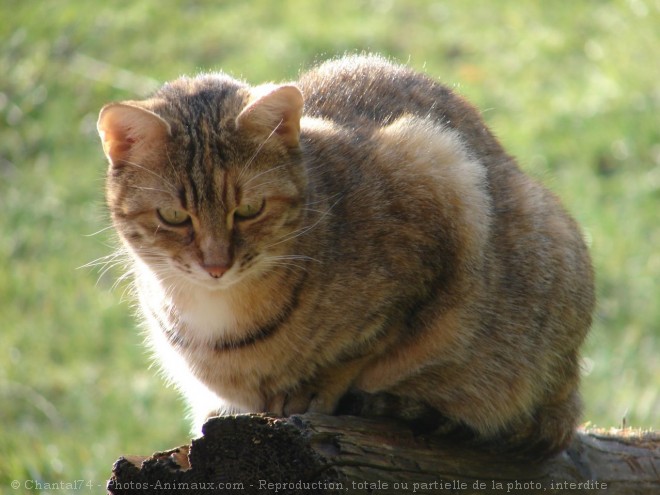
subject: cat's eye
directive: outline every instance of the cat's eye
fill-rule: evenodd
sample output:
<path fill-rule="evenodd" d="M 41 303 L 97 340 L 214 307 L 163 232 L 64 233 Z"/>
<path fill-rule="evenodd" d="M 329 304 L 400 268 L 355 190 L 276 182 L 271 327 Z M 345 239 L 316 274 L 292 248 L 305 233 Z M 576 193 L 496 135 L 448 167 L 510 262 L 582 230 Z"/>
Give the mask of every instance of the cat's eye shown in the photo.
<path fill-rule="evenodd" d="M 180 226 L 186 223 L 190 219 L 190 215 L 186 212 L 184 210 L 172 207 L 166 207 L 157 209 L 158 217 L 165 223 L 174 226 Z"/>
<path fill-rule="evenodd" d="M 265 203 L 264 199 L 257 201 L 246 201 L 241 203 L 234 211 L 235 217 L 239 220 L 246 220 L 256 218 L 263 210 Z"/>

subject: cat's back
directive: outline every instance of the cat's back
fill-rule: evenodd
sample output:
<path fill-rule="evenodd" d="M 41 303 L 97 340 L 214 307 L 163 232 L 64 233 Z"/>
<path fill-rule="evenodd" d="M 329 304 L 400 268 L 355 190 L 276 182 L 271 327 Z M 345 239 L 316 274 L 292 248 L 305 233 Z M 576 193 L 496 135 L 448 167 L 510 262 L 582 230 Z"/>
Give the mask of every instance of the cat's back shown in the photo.
<path fill-rule="evenodd" d="M 406 114 L 435 121 L 440 126 L 456 130 L 472 152 L 481 158 L 498 156 L 505 160 L 508 158 L 502 148 L 483 122 L 478 111 L 469 103 L 446 86 L 405 66 L 394 64 L 382 57 L 373 55 L 360 56 L 356 55 L 328 61 L 305 73 L 300 77 L 298 84 L 305 97 L 305 115 L 327 119 L 355 131 L 386 126 Z"/>
<path fill-rule="evenodd" d="M 469 158 L 485 170 L 485 185 L 490 205 L 489 218 L 488 276 L 504 298 L 494 297 L 493 306 L 511 303 L 520 307 L 540 305 L 550 294 L 569 307 L 579 300 L 579 306 L 586 309 L 575 318 L 581 321 L 565 325 L 570 329 L 580 327 L 574 338 L 580 339 L 588 327 L 593 300 L 593 275 L 587 251 L 578 227 L 554 194 L 521 171 L 516 162 L 503 148 L 487 127 L 478 110 L 451 89 L 427 76 L 404 66 L 394 64 L 379 56 L 348 56 L 326 62 L 302 75 L 298 83 L 305 97 L 305 115 L 330 120 L 350 131 L 357 140 L 364 139 L 367 145 L 370 135 L 376 135 L 403 117 L 405 122 L 430 121 L 434 124 L 424 135 L 425 142 L 415 139 L 399 140 L 389 143 L 381 138 L 379 146 L 390 146 L 398 151 L 409 147 L 415 150 L 424 145 L 431 154 L 434 169 L 438 167 L 438 150 L 446 145 L 441 137 L 457 140 Z M 384 163 L 379 170 L 384 171 L 400 169 L 401 163 Z M 428 177 L 421 176 L 422 189 L 432 187 Z M 544 273 L 559 273 L 550 285 Z M 474 223 L 479 220 L 472 216 L 466 222 Z M 437 217 L 437 212 L 429 212 L 429 218 Z M 537 271 L 530 273 L 529 266 L 538 267 Z M 567 320 L 557 315 L 557 321 Z"/>

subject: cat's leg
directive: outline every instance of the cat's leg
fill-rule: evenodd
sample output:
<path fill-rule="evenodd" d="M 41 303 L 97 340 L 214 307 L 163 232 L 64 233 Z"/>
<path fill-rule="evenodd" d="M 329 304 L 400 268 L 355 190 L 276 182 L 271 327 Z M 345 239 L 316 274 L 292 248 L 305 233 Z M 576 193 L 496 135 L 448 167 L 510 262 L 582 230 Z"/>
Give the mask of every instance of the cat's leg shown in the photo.
<path fill-rule="evenodd" d="M 276 394 L 267 400 L 264 408 L 264 412 L 270 413 L 279 416 L 284 416 L 284 405 L 287 398 L 287 393 L 281 392 Z"/>
<path fill-rule="evenodd" d="M 335 413 L 339 415 L 348 415 L 375 418 L 390 418 L 406 423 L 415 434 L 430 433 L 448 434 L 458 428 L 461 424 L 451 420 L 422 400 L 383 392 L 372 394 L 354 389 L 342 397 Z"/>
<path fill-rule="evenodd" d="M 340 400 L 347 392 L 368 361 L 368 358 L 359 358 L 343 363 L 339 366 L 326 370 L 319 374 L 311 381 L 302 384 L 295 389 L 287 392 L 277 394 L 267 401 L 267 411 L 286 416 L 308 412 L 313 412 L 323 414 L 333 414 Z"/>

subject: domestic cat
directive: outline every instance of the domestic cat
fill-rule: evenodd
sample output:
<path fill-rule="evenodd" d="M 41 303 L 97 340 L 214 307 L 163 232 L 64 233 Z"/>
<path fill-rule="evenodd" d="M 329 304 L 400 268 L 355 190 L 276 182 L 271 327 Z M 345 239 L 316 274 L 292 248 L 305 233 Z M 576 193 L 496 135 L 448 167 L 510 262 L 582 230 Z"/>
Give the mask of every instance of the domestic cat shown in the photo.
<path fill-rule="evenodd" d="M 219 73 L 171 81 L 147 100 L 107 104 L 100 112 L 98 128 L 109 163 L 106 194 L 112 221 L 130 257 L 136 290 L 150 341 L 164 371 L 190 401 L 198 427 L 211 413 L 270 412 L 278 414 L 352 412 L 417 419 L 447 432 L 463 430 L 475 443 L 540 457 L 557 453 L 569 443 L 580 414 L 578 350 L 590 326 L 594 300 L 593 277 L 589 255 L 577 226 L 554 195 L 520 171 L 469 103 L 433 79 L 379 57 L 364 55 L 331 60 L 303 74 L 297 82 L 252 86 Z"/>

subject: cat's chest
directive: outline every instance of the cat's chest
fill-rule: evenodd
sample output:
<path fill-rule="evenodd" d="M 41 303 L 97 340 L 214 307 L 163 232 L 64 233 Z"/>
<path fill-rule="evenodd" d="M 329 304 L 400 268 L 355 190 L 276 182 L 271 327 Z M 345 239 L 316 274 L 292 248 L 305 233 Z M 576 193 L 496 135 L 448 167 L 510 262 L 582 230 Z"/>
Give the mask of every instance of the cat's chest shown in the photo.
<path fill-rule="evenodd" d="M 178 287 L 174 290 L 165 290 L 156 278 L 147 273 L 142 273 L 137 281 L 141 302 L 146 315 L 169 340 L 193 348 L 213 348 L 217 342 L 238 337 L 250 321 L 250 315 L 242 312 L 231 295 L 221 291 L 213 291 L 191 285 Z"/>
<path fill-rule="evenodd" d="M 199 290 L 189 292 L 181 297 L 172 299 L 173 309 L 176 316 L 176 332 L 184 339 L 192 344 L 207 346 L 211 348 L 218 342 L 239 334 L 242 326 L 239 316 L 239 310 L 230 298 L 221 293 Z"/>

